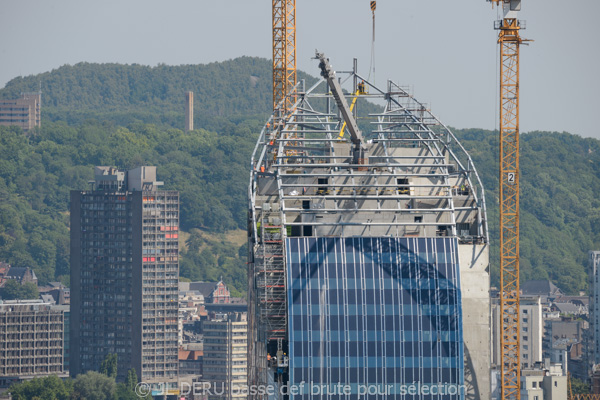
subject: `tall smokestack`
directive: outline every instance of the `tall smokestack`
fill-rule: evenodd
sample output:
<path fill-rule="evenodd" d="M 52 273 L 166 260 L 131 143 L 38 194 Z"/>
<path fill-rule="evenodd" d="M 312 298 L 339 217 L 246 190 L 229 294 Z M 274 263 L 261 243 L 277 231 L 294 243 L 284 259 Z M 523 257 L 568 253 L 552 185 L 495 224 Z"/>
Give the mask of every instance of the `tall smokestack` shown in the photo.
<path fill-rule="evenodd" d="M 193 92 L 191 91 L 187 91 L 185 95 L 186 97 L 185 123 L 185 131 L 188 132 L 194 129 L 193 124 L 193 103 L 194 105 Z"/>

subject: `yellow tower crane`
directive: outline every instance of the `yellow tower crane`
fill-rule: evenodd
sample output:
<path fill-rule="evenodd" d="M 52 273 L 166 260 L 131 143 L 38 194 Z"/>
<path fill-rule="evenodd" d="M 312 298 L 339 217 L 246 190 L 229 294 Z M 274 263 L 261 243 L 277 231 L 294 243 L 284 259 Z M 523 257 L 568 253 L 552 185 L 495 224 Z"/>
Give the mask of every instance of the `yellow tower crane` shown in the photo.
<path fill-rule="evenodd" d="M 273 109 L 276 110 L 281 106 L 281 116 L 287 115 L 294 101 L 287 95 L 296 84 L 297 79 L 296 66 L 296 7 L 295 0 L 273 0 L 272 5 L 273 53 Z"/>
<path fill-rule="evenodd" d="M 499 30 L 500 64 L 500 167 L 499 175 L 500 227 L 500 302 L 502 323 L 501 344 L 501 399 L 520 399 L 520 360 L 519 287 L 519 182 L 520 178 L 519 163 L 519 47 L 524 40 L 520 37 L 521 23 L 516 17 L 521 7 L 521 0 L 487 0 L 503 8 L 503 19 L 496 22 L 495 28 Z"/>

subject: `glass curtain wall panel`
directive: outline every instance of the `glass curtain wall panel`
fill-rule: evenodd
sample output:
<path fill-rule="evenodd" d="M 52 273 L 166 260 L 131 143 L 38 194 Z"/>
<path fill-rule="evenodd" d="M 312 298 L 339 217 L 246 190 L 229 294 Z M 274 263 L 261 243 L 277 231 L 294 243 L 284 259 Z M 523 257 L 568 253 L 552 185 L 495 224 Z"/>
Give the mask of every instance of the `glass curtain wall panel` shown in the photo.
<path fill-rule="evenodd" d="M 362 237 L 340 238 L 293 237 L 286 240 L 289 322 L 290 398 L 297 399 L 409 399 L 415 398 L 463 399 L 463 347 L 460 282 L 458 262 L 458 246 L 455 238 Z"/>

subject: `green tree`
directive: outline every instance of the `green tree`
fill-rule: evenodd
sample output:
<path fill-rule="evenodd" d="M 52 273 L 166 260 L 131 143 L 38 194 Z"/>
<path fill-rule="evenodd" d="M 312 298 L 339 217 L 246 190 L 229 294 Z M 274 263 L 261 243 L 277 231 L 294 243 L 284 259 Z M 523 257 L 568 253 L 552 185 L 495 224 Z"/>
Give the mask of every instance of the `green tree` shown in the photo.
<path fill-rule="evenodd" d="M 73 388 L 73 383 L 71 379 L 68 379 L 64 381 L 56 376 L 50 376 L 45 378 L 35 378 L 31 380 L 12 385 L 9 390 L 12 396 L 13 400 L 68 400 L 72 398 Z"/>
<path fill-rule="evenodd" d="M 35 299 L 39 298 L 39 292 L 37 287 L 34 283 L 28 282 L 22 285 L 15 280 L 7 280 L 3 287 L 0 290 L 0 297 L 5 300 L 26 299 Z"/>
<path fill-rule="evenodd" d="M 101 373 L 111 378 L 116 379 L 117 375 L 117 353 L 109 353 L 101 363 L 100 372 Z"/>
<path fill-rule="evenodd" d="M 180 191 L 180 230 L 190 233 L 197 229 L 212 235 L 234 229 L 246 229 L 248 162 L 258 135 L 272 107 L 269 85 L 271 72 L 269 60 L 242 56 L 233 60 L 205 65 L 157 66 L 82 63 L 72 66 L 64 66 L 47 73 L 14 79 L 0 89 L 0 98 L 17 98 L 22 92 L 37 91 L 41 80 L 44 93 L 44 124 L 35 134 L 25 135 L 20 128 L 0 126 L 0 260 L 17 265 L 27 265 L 34 269 L 41 285 L 56 280 L 66 281 L 69 274 L 69 191 L 87 189 L 95 165 L 113 165 L 124 169 L 142 164 L 155 165 L 166 189 Z M 568 294 L 587 289 L 586 268 L 588 249 L 600 248 L 600 141 L 558 132 L 531 132 L 521 134 L 521 279 L 550 279 Z M 484 185 L 488 212 L 492 284 L 497 286 L 499 281 L 498 166 L 498 133 L 479 129 L 465 129 L 454 132 L 472 158 Z M 198 248 L 181 249 L 180 274 L 194 280 L 214 280 L 221 276 L 240 294 L 245 290 L 245 254 L 233 255 L 218 241 L 202 240 Z M 196 92 L 195 126 L 203 128 L 190 132 L 183 132 L 183 95 L 187 89 Z M 369 119 L 361 118 L 358 123 L 368 136 Z M 361 112 L 376 112 L 374 105 L 363 104 Z M 299 75 L 309 86 L 316 80 L 305 74 Z"/>
<path fill-rule="evenodd" d="M 118 383 L 116 387 L 116 391 L 115 398 L 118 400 L 138 400 L 140 397 L 124 383 Z"/>
<path fill-rule="evenodd" d="M 73 386 L 73 393 L 76 399 L 95 400 L 113 400 L 116 395 L 117 387 L 114 379 L 103 374 L 93 371 L 89 371 L 85 374 L 79 375 L 74 379 Z"/>
<path fill-rule="evenodd" d="M 119 400 L 129 400 L 150 399 L 152 398 L 149 393 L 144 396 L 137 394 L 135 390 L 138 383 L 137 375 L 135 369 L 131 368 L 128 372 L 126 382 L 117 384 L 117 391 L 116 398 Z"/>
<path fill-rule="evenodd" d="M 590 388 L 589 384 L 582 380 L 569 376 L 570 381 L 571 385 L 571 389 L 573 394 L 589 394 L 590 392 Z"/>
<path fill-rule="evenodd" d="M 135 369 L 131 368 L 128 372 L 125 384 L 126 386 L 129 390 L 134 391 L 136 386 L 138 382 L 138 378 Z"/>

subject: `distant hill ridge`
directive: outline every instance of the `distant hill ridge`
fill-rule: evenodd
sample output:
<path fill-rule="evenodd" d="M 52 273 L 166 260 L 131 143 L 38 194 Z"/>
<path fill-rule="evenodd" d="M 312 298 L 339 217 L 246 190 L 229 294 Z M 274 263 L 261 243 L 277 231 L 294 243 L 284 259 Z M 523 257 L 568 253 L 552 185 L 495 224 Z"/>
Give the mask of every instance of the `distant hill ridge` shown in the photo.
<path fill-rule="evenodd" d="M 78 111 L 92 110 L 101 112 L 130 110 L 143 110 L 147 107 L 153 109 L 158 108 L 163 112 L 175 111 L 183 112 L 185 91 L 194 91 L 196 107 L 211 115 L 244 114 L 254 114 L 267 112 L 271 106 L 270 93 L 271 80 L 270 61 L 254 57 L 241 57 L 229 61 L 199 65 L 170 66 L 162 64 L 154 67 L 139 65 L 80 63 L 72 66 L 66 65 L 49 72 L 36 75 L 12 79 L 0 92 L 0 98 L 9 98 L 19 96 L 20 92 L 37 91 L 41 82 L 44 108 Z"/>
<path fill-rule="evenodd" d="M 124 168 L 145 164 L 157 166 L 160 180 L 166 181 L 166 188 L 180 190 L 182 199 L 181 216 L 183 228 L 191 233 L 181 263 L 182 276 L 205 281 L 222 274 L 227 282 L 240 291 L 245 290 L 245 248 L 224 239 L 208 240 L 200 233 L 246 228 L 247 191 L 249 159 L 258 134 L 271 109 L 271 62 L 265 59 L 242 57 L 220 63 L 179 66 L 155 66 L 80 63 L 74 66 L 64 66 L 50 72 L 11 80 L 0 92 L 0 98 L 18 97 L 21 92 L 36 90 L 42 81 L 42 130 L 27 138 L 17 129 L 0 127 L 0 260 L 19 266 L 33 266 L 41 283 L 68 276 L 68 194 L 70 189 L 85 189 L 94 165 L 113 165 Z M 588 250 L 600 248 L 600 141 L 563 133 L 533 132 L 522 135 L 521 144 L 521 267 L 523 279 L 550 279 L 565 292 L 574 293 L 587 287 L 585 268 Z M 485 185 L 492 244 L 492 272 L 496 285 L 498 277 L 498 138 L 496 133 L 477 129 L 454 130 L 473 159 Z M 184 93 L 188 89 L 195 92 L 195 132 L 183 133 Z M 310 81 L 315 79 L 305 74 L 299 74 Z"/>

